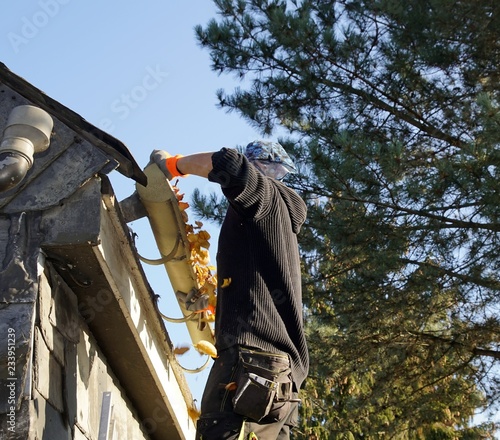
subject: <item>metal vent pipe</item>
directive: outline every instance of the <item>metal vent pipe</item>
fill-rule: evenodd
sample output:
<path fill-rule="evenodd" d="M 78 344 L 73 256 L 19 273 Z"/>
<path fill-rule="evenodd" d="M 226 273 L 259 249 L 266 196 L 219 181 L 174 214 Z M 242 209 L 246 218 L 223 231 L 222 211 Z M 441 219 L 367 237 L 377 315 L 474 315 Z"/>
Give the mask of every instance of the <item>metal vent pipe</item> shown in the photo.
<path fill-rule="evenodd" d="M 51 134 L 53 126 L 53 121 L 49 114 L 40 108 L 29 105 L 24 105 L 13 108 L 9 116 L 4 130 L 0 146 L 0 193 L 15 187 L 22 181 L 33 164 L 33 154 L 44 151 L 49 147 Z"/>

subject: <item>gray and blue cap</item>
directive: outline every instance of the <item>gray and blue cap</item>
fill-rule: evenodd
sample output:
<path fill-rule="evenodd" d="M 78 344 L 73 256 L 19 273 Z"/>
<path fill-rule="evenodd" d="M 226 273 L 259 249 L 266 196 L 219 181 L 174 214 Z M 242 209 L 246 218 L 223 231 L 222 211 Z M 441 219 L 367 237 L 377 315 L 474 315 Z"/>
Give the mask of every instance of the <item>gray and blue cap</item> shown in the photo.
<path fill-rule="evenodd" d="M 281 145 L 276 142 L 266 141 L 262 141 L 254 141 L 248 144 L 245 150 L 245 155 L 248 159 L 251 162 L 265 175 L 279 180 L 283 179 L 288 173 L 296 173 L 297 171 L 294 163 Z"/>

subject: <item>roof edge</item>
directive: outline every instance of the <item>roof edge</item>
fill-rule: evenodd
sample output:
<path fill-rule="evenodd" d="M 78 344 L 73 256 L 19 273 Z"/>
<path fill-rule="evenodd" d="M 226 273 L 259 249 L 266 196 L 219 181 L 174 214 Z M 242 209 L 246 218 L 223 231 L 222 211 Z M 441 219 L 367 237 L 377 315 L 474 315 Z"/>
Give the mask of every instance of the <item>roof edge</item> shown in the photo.
<path fill-rule="evenodd" d="M 5 83 L 34 104 L 50 113 L 77 133 L 83 138 L 90 142 L 105 153 L 116 159 L 119 164 L 118 171 L 125 176 L 131 178 L 143 186 L 147 186 L 147 178 L 143 171 L 137 163 L 124 143 L 88 122 L 77 113 L 50 97 L 21 77 L 9 70 L 6 65 L 0 62 L 0 81 Z"/>

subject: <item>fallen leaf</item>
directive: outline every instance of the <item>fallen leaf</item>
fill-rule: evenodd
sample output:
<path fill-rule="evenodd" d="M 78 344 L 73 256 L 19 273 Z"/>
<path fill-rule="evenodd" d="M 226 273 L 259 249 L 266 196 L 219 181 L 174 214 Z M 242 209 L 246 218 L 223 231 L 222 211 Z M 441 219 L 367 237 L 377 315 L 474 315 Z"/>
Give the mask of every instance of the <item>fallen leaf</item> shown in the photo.
<path fill-rule="evenodd" d="M 189 346 L 178 346 L 174 348 L 173 353 L 176 355 L 182 355 L 191 349 L 190 348 Z"/>
<path fill-rule="evenodd" d="M 232 382 L 228 383 L 225 387 L 225 389 L 229 391 L 233 391 L 236 390 L 237 386 L 237 383 L 235 382 Z"/>
<path fill-rule="evenodd" d="M 191 406 L 193 407 L 188 407 L 188 413 L 191 418 L 193 421 L 197 421 L 199 418 L 201 414 L 201 412 L 195 407 L 197 406 Z"/>
<path fill-rule="evenodd" d="M 212 357 L 216 358 L 217 356 L 217 351 L 214 345 L 208 341 L 202 340 L 193 346 L 202 354 L 206 354 L 211 356 Z"/>
<path fill-rule="evenodd" d="M 178 203 L 179 207 L 180 210 L 183 211 L 187 209 L 188 207 L 189 209 L 189 204 L 186 202 L 179 201 Z"/>
<path fill-rule="evenodd" d="M 210 234 L 206 231 L 204 230 L 202 230 L 198 233 L 201 240 L 207 240 L 207 241 L 211 238 Z"/>
<path fill-rule="evenodd" d="M 206 322 L 215 322 L 215 314 L 212 306 L 209 306 L 206 311 L 206 319 L 205 317 Z"/>

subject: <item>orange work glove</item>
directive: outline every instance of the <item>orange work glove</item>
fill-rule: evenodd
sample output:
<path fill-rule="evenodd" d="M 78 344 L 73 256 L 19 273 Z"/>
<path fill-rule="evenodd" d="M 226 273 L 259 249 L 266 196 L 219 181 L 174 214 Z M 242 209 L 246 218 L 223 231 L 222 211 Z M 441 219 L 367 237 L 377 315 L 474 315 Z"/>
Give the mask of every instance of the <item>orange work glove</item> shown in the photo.
<path fill-rule="evenodd" d="M 155 162 L 169 181 L 176 177 L 181 177 L 186 176 L 178 170 L 177 166 L 177 162 L 179 158 L 183 157 L 183 155 L 179 155 L 173 156 L 167 152 L 163 150 L 153 150 L 150 156 L 150 162 Z"/>

